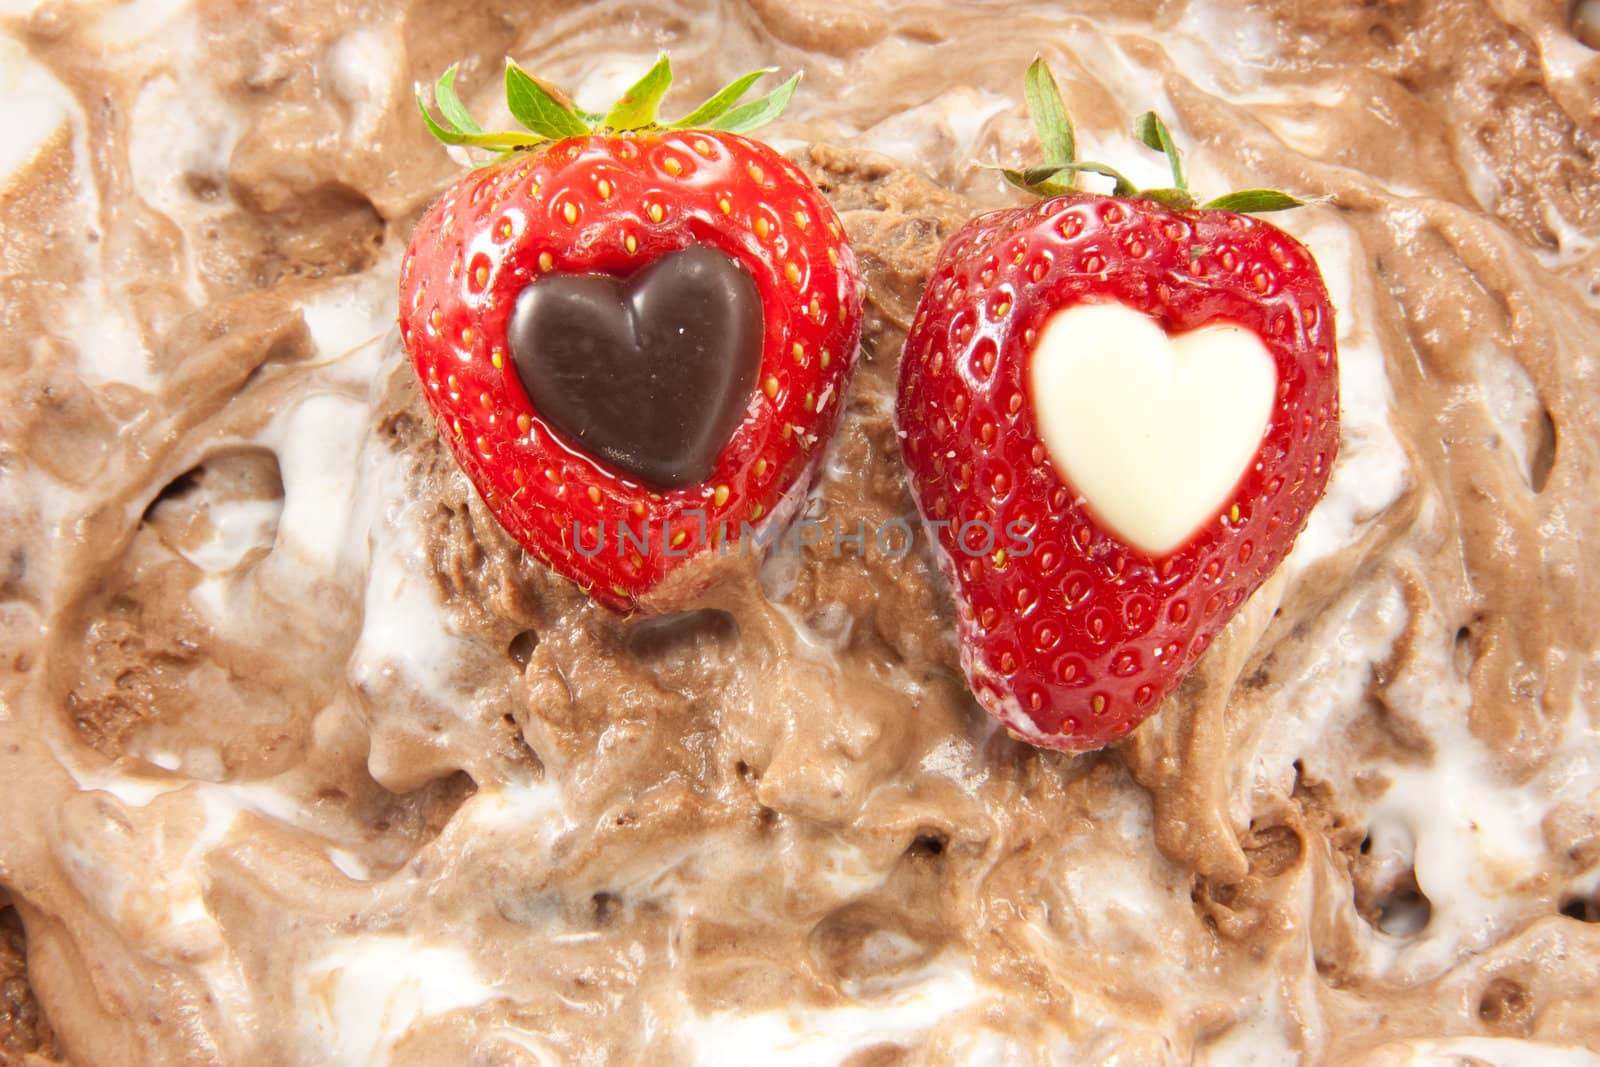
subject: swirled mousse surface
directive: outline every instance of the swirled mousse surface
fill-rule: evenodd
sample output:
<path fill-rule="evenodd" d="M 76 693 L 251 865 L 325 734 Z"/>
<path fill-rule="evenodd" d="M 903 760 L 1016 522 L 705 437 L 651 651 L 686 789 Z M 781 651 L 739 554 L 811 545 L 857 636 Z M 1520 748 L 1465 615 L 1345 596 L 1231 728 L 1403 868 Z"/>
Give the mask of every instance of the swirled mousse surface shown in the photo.
<path fill-rule="evenodd" d="M 1600 517 L 1593 488 L 1600 473 L 1600 72 L 1592 3 L 1149 0 L 1055 4 L 723 4 L 165 3 L 7 5 L 0 69 L 9 115 L 0 203 L 0 633 L 0 1061 L 34 1064 L 321 1064 L 1593 1064 L 1600 1041 Z M 940 241 L 972 213 L 1013 196 L 978 161 L 1021 163 L 1036 151 L 1020 99 L 1021 71 L 1038 50 L 1059 72 L 1087 154 L 1158 185 L 1162 163 L 1123 133 L 1146 106 L 1171 119 L 1198 189 L 1277 186 L 1333 201 L 1280 218 L 1319 258 L 1338 309 L 1344 438 L 1331 486 L 1288 562 L 1247 604 L 1157 717 L 1110 751 L 1071 758 L 1016 744 L 975 708 L 959 673 L 948 600 L 914 520 L 888 412 L 902 336 Z M 866 267 L 868 312 L 861 366 L 805 512 L 824 533 L 763 563 L 733 555 L 701 611 L 667 618 L 615 618 L 533 563 L 494 524 L 437 439 L 392 329 L 397 263 L 414 218 L 459 170 L 417 121 L 411 89 L 459 58 L 469 105 L 492 113 L 503 54 L 597 102 L 624 85 L 669 46 L 689 100 L 756 64 L 806 69 L 804 89 L 771 135 L 833 198 Z"/>

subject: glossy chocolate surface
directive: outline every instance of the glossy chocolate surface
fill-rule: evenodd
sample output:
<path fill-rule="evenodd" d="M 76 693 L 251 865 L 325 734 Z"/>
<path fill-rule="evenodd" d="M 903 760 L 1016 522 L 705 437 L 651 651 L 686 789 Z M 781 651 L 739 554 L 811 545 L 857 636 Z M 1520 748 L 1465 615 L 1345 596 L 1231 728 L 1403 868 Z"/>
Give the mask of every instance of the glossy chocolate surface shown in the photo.
<path fill-rule="evenodd" d="M 669 489 L 703 481 L 712 473 L 716 457 L 739 423 L 755 385 L 761 355 L 763 322 L 759 293 L 751 276 L 729 256 L 699 244 L 668 255 L 628 279 L 592 274 L 543 276 L 520 293 L 507 335 L 515 367 L 536 411 L 574 443 L 651 485 Z"/>

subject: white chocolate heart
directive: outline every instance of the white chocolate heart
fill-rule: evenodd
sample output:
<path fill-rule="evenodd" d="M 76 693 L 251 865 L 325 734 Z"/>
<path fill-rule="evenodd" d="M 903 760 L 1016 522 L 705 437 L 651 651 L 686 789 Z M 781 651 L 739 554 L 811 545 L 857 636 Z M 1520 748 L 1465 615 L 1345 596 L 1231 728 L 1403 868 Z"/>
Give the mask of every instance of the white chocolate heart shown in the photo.
<path fill-rule="evenodd" d="M 1238 325 L 1211 325 L 1170 338 L 1156 321 L 1123 305 L 1083 303 L 1054 312 L 1039 334 L 1027 370 L 1035 425 L 1053 463 L 1099 521 L 1122 540 L 1156 558 L 1169 554 L 1218 513 L 1250 465 L 1267 427 L 1277 386 L 1276 367 L 1257 334 Z"/>

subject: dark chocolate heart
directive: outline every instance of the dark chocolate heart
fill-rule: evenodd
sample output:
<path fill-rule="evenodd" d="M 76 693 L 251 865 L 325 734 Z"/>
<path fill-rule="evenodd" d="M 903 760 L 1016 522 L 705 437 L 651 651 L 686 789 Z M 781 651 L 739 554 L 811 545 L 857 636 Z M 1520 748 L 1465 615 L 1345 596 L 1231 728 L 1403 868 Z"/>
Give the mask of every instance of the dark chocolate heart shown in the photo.
<path fill-rule="evenodd" d="M 520 292 L 508 331 L 508 344 L 516 370 L 536 411 L 555 428 L 583 448 L 655 487 L 672 488 L 704 481 L 745 412 L 759 370 L 763 339 L 763 315 L 755 281 L 734 259 L 705 245 L 693 245 L 668 255 L 626 280 L 598 274 L 548 274 Z"/>

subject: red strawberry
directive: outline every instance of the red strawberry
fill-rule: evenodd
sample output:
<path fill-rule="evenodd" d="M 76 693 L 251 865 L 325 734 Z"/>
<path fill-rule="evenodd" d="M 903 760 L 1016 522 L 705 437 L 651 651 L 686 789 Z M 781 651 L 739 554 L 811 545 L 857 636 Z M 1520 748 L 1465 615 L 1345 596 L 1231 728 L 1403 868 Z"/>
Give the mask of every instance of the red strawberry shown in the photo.
<path fill-rule="evenodd" d="M 1028 94 L 1048 163 L 1008 177 L 1051 198 L 975 218 L 948 241 L 929 280 L 902 355 L 896 415 L 904 454 L 925 520 L 950 523 L 939 531 L 940 558 L 955 591 L 963 667 L 980 704 L 1021 737 L 1043 747 L 1082 750 L 1103 746 L 1148 718 L 1244 600 L 1285 557 L 1326 483 L 1339 445 L 1334 313 L 1310 252 L 1283 231 L 1240 212 L 1297 205 L 1286 195 L 1257 189 L 1194 207 L 1166 128 L 1150 114 L 1140 120 L 1139 137 L 1172 159 L 1176 187 L 1141 193 L 1108 166 L 1076 162 L 1064 107 L 1049 72 L 1038 62 L 1029 72 Z M 1072 191 L 1082 170 L 1114 177 L 1119 196 Z M 1140 407 L 1162 410 L 1160 424 L 1138 421 Z"/>
<path fill-rule="evenodd" d="M 508 105 L 527 131 L 483 133 L 453 92 L 454 67 L 438 81 L 434 97 L 448 126 L 422 112 L 435 136 L 447 143 L 498 150 L 500 160 L 463 175 L 421 218 L 402 264 L 400 330 L 442 434 L 496 518 L 527 550 L 615 610 L 629 611 L 667 576 L 704 552 L 726 551 L 746 523 L 757 529 L 800 492 L 835 424 L 856 356 L 862 314 L 858 266 L 835 213 L 800 171 L 769 148 L 739 134 L 778 115 L 799 78 L 754 103 L 736 104 L 763 71 L 745 75 L 678 123 L 659 124 L 655 111 L 672 78 L 665 55 L 604 118 L 577 111 L 513 64 L 506 71 Z"/>

